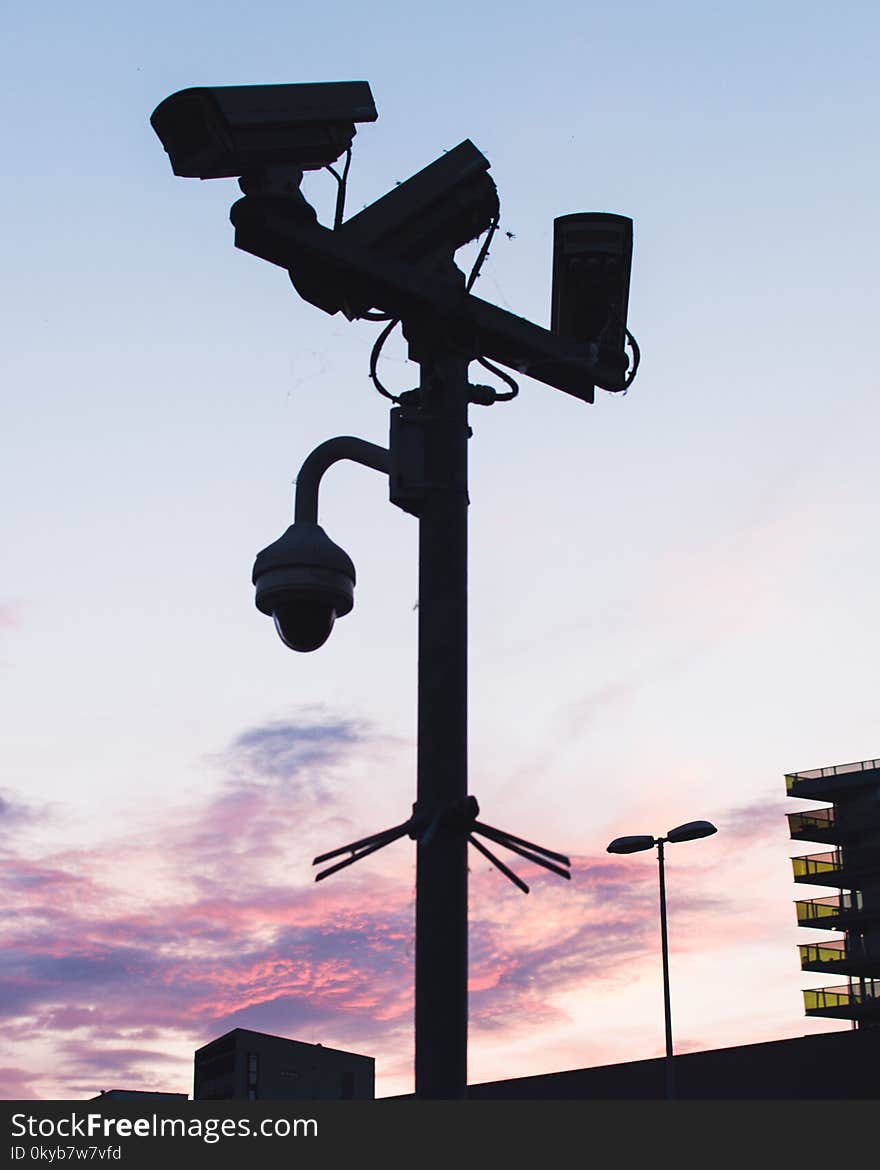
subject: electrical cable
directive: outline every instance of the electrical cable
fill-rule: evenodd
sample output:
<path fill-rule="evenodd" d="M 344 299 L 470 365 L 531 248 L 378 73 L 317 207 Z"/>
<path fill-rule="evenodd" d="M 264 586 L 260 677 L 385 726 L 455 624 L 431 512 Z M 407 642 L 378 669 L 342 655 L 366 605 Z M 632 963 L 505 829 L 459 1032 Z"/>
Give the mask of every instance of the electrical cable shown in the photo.
<path fill-rule="evenodd" d="M 632 365 L 622 387 L 612 392 L 625 394 L 635 377 L 640 363 L 640 349 L 636 340 L 621 318 L 620 313 L 613 313 L 606 322 L 596 341 L 596 345 L 600 346 L 606 335 L 615 325 L 622 325 L 626 338 L 629 342 L 633 357 Z"/>
<path fill-rule="evenodd" d="M 383 346 L 388 337 L 401 320 L 378 311 L 369 310 L 359 315 L 363 319 L 388 322 L 376 339 L 370 356 L 369 371 L 370 378 L 378 392 L 393 402 L 398 403 L 402 400 L 393 394 L 382 384 L 377 371 L 378 360 Z M 488 255 L 489 248 L 500 221 L 500 210 L 491 222 L 482 245 L 466 282 L 465 291 L 470 292 Z M 478 358 L 479 363 L 499 377 L 511 388 L 509 392 L 495 393 L 494 401 L 509 401 L 519 393 L 519 386 L 513 378 L 484 358 Z M 331 167 L 327 167 L 340 183 L 340 196 L 344 200 L 344 181 L 350 161 L 350 150 L 341 179 Z M 337 201 L 337 228 L 341 221 L 340 202 Z"/>
<path fill-rule="evenodd" d="M 500 378 L 511 387 L 511 391 L 506 393 L 496 393 L 495 401 L 508 401 L 516 397 L 519 391 L 519 387 L 516 381 L 508 374 L 483 357 L 477 359 L 482 366 Z"/>
<path fill-rule="evenodd" d="M 352 150 L 350 146 L 346 152 L 345 164 L 341 175 L 329 164 L 324 167 L 336 180 L 338 185 L 337 196 L 334 218 L 334 230 L 338 230 L 342 224 L 343 219 L 347 180 L 352 158 Z M 388 314 L 369 310 L 360 314 L 362 319 L 381 321 L 389 321 L 393 318 Z"/>
<path fill-rule="evenodd" d="M 500 219 L 500 211 L 494 218 L 489 226 L 488 231 L 468 278 L 466 282 L 465 291 L 469 293 L 479 274 L 482 266 L 488 254 L 488 250 L 494 235 L 499 225 Z"/>
<path fill-rule="evenodd" d="M 382 347 L 390 334 L 399 322 L 399 318 L 392 318 L 376 339 L 370 357 L 369 375 L 376 389 L 385 397 L 396 403 L 400 403 L 400 398 L 387 390 L 382 384 L 377 373 L 377 363 Z"/>
<path fill-rule="evenodd" d="M 346 151 L 346 158 L 341 176 L 329 163 L 323 168 L 331 173 L 336 180 L 338 185 L 334 221 L 334 230 L 338 229 L 341 225 L 343 217 L 345 200 L 347 179 L 352 159 L 352 150 L 350 146 Z"/>
<path fill-rule="evenodd" d="M 629 341 L 633 355 L 633 363 L 623 387 L 624 392 L 628 389 L 635 377 L 640 363 L 640 350 L 638 344 L 629 329 L 625 327 L 626 336 Z"/>

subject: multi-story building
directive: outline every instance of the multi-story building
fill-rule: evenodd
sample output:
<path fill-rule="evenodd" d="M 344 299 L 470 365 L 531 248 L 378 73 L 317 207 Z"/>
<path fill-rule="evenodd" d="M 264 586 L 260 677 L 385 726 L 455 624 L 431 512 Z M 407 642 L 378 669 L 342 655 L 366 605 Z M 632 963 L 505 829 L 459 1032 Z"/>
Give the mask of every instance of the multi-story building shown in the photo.
<path fill-rule="evenodd" d="M 819 802 L 831 802 L 824 807 L 788 814 L 790 837 L 797 842 L 812 842 L 833 846 L 830 850 L 792 858 L 794 880 L 798 883 L 835 888 L 835 894 L 795 901 L 799 926 L 833 932 L 829 938 L 799 946 L 802 971 L 828 973 L 844 980 L 825 987 L 804 990 L 805 1015 L 853 1020 L 853 1027 L 880 1026 L 880 758 L 786 774 L 787 796 Z"/>

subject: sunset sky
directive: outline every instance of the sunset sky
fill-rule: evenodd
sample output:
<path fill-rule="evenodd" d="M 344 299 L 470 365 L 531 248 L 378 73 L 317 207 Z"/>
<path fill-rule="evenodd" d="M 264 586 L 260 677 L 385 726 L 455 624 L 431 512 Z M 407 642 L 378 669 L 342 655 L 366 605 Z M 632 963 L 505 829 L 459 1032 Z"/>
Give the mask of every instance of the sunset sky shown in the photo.
<path fill-rule="evenodd" d="M 642 369 L 627 396 L 599 393 L 592 407 L 525 377 L 515 402 L 470 410 L 470 786 L 487 821 L 571 856 L 571 883 L 521 862 L 527 897 L 471 852 L 471 1082 L 653 1057 L 664 1052 L 656 856 L 608 856 L 610 839 L 709 818 L 718 835 L 667 849 L 673 1021 L 678 1052 L 830 1031 L 847 1025 L 804 1018 L 801 990 L 834 978 L 800 973 L 796 945 L 823 937 L 797 928 L 792 901 L 830 891 L 793 885 L 789 856 L 817 851 L 790 842 L 784 813 L 812 805 L 785 799 L 784 772 L 878 756 L 877 465 L 880 396 L 872 361 L 878 264 L 877 5 L 788 2 L 477 5 L 230 3 L 48 3 L 9 12 L 3 57 L 3 386 L 0 849 L 3 865 L 0 1097 L 81 1100 L 110 1087 L 191 1092 L 193 1050 L 236 1025 L 375 1056 L 378 1096 L 412 1091 L 414 846 L 407 838 L 316 886 L 313 856 L 407 818 L 415 795 L 417 521 L 390 505 L 382 476 L 345 463 L 322 484 L 320 522 L 357 565 L 355 607 L 316 654 L 291 654 L 253 604 L 252 559 L 290 523 L 295 473 L 318 442 L 345 433 L 386 445 L 389 406 L 368 381 L 368 353 L 381 325 L 328 316 L 298 298 L 284 272 L 235 249 L 227 210 L 240 194 L 235 180 L 176 179 L 148 118 L 163 97 L 189 86 L 367 79 L 380 115 L 356 136 L 346 211 L 353 213 L 467 137 L 489 158 L 502 205 L 501 227 L 474 291 L 523 317 L 548 325 L 553 217 L 593 209 L 632 216 L 635 237 L 629 323 L 642 349 Z M 381 378 L 396 393 L 417 383 L 399 335 L 382 351 Z M 324 224 L 332 222 L 335 182 L 316 172 L 303 185 Z"/>

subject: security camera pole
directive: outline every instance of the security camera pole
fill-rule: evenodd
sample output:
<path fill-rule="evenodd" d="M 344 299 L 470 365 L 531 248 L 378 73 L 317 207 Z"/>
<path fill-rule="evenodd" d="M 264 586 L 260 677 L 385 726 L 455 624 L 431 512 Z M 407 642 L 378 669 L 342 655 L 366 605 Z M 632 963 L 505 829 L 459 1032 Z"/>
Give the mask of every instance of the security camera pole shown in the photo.
<path fill-rule="evenodd" d="M 338 158 L 354 135 L 354 122 L 376 118 L 366 82 L 181 91 L 161 104 L 152 119 L 177 173 L 205 177 L 240 175 L 244 196 L 231 209 L 237 247 L 286 269 L 302 297 L 327 312 L 401 322 L 411 358 L 420 367 L 419 387 L 396 398 L 388 450 L 348 437 L 330 440 L 310 455 L 297 484 L 296 521 L 280 539 L 259 554 L 254 569 L 258 608 L 273 615 L 282 638 L 291 648 L 313 650 L 325 640 L 335 619 L 350 611 L 355 574 L 349 558 L 316 526 L 319 476 L 338 458 L 350 458 L 389 475 L 390 500 L 419 519 L 418 771 L 416 801 L 407 821 L 317 857 L 315 864 L 348 855 L 316 876 L 324 878 L 407 834 L 417 842 L 415 950 L 415 1088 L 419 1099 L 453 1099 L 467 1096 L 468 842 L 526 893 L 529 887 L 477 838 L 487 839 L 567 879 L 569 858 L 478 821 L 479 807 L 467 783 L 467 547 L 469 402 L 487 405 L 509 396 L 469 383 L 469 364 L 489 358 L 590 403 L 596 386 L 620 392 L 633 378 L 623 351 L 625 324 L 629 271 L 624 217 L 600 216 L 600 230 L 571 215 L 557 222 L 554 265 L 553 331 L 542 328 L 475 297 L 453 258 L 457 248 L 497 224 L 497 196 L 484 156 L 467 140 L 360 213 L 331 230 L 320 225 L 298 189 L 303 169 L 316 169 Z M 315 606 L 329 617 L 317 633 L 309 624 Z M 302 586 L 316 565 L 322 587 Z M 607 240 L 624 240 L 616 253 Z"/>
<path fill-rule="evenodd" d="M 417 1097 L 466 1097 L 467 1052 L 468 902 L 466 803 L 468 791 L 467 750 L 467 662 L 468 356 L 444 348 L 429 326 L 420 338 L 417 328 L 408 336 L 411 355 L 419 361 L 421 406 L 428 420 L 424 430 L 424 480 L 426 488 L 419 515 L 417 815 L 424 815 L 429 827 L 417 840 L 415 994 L 415 1077 Z"/>

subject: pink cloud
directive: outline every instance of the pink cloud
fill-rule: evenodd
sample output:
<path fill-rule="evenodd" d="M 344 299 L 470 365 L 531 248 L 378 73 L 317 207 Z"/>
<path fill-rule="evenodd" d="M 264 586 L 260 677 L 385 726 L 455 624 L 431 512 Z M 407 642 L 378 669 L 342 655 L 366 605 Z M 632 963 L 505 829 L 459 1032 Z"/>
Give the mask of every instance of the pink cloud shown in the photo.
<path fill-rule="evenodd" d="M 39 1097 L 32 1085 L 41 1078 L 39 1073 L 15 1067 L 0 1067 L 0 1098 L 7 1100 L 29 1100 Z"/>
<path fill-rule="evenodd" d="M 12 629 L 21 627 L 23 623 L 23 607 L 21 603 L 4 603 L 0 605 L 0 628 Z"/>
<path fill-rule="evenodd" d="M 394 1068 L 412 1045 L 413 935 L 412 843 L 399 846 L 395 871 L 373 869 L 369 860 L 316 886 L 309 878 L 312 834 L 343 807 L 336 778 L 346 759 L 363 748 L 364 729 L 327 724 L 309 735 L 293 725 L 273 725 L 271 735 L 244 737 L 232 747 L 230 777 L 215 796 L 191 808 L 188 818 L 145 828 L 139 837 L 104 842 L 99 854 L 73 850 L 31 859 L 11 855 L 1 871 L 11 912 L 3 921 L 2 985 L 6 1036 L 17 1044 L 49 1052 L 66 1096 L 84 1082 L 156 1088 L 161 1080 L 189 1083 L 192 1050 L 232 1027 L 242 1026 L 370 1053 L 381 1067 Z M 558 998 L 568 991 L 608 981 L 623 964 L 655 949 L 657 868 L 607 856 L 574 858 L 571 883 L 511 858 L 533 889 L 526 898 L 482 858 L 471 852 L 471 1037 L 504 1037 L 565 1019 Z M 696 889 L 674 901 L 679 923 L 696 923 L 702 948 L 726 931 L 717 901 Z M 9 1083 L 45 1095 L 47 1076 L 33 1072 Z M 297 867 L 289 863 L 294 826 L 298 835 Z"/>

